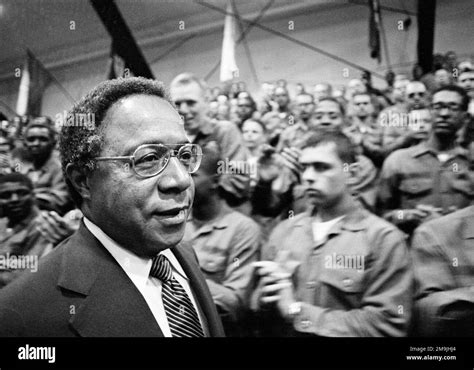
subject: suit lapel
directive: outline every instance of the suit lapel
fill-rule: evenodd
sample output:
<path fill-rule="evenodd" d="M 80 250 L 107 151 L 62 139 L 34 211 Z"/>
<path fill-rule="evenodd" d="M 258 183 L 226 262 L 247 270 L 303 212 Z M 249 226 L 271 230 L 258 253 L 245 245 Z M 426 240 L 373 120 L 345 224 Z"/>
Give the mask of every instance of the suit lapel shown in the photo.
<path fill-rule="evenodd" d="M 223 328 L 218 315 L 217 310 L 207 285 L 202 275 L 198 264 L 193 257 L 193 252 L 187 248 L 192 248 L 191 246 L 186 244 L 187 245 L 179 245 L 171 249 L 179 262 L 189 280 L 192 291 L 196 299 L 196 302 L 204 316 L 205 319 L 208 326 L 210 336 L 215 337 L 224 336 Z"/>
<path fill-rule="evenodd" d="M 131 336 L 147 337 L 152 336 L 163 336 L 159 327 L 145 300 L 133 283 L 115 260 L 82 223 L 78 231 L 67 244 L 68 250 L 64 253 L 58 285 L 64 289 L 83 295 L 84 299 L 71 318 L 70 324 L 80 336 L 120 337 Z"/>

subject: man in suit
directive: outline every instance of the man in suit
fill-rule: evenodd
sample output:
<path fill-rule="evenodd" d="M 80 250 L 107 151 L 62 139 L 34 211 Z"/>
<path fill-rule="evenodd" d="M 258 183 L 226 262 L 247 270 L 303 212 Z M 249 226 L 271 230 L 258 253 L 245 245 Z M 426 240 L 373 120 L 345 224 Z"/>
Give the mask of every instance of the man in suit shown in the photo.
<path fill-rule="evenodd" d="M 220 320 L 194 254 L 179 245 L 194 196 L 194 186 L 190 174 L 198 169 L 200 162 L 200 146 L 189 144 L 179 115 L 173 107 L 161 83 L 141 78 L 128 78 L 107 81 L 99 85 L 75 105 L 61 131 L 60 144 L 62 166 L 71 195 L 85 216 L 79 230 L 50 253 L 39 266 L 37 273 L 21 277 L 0 293 L 0 336 L 82 336 L 89 337 L 222 336 L 223 332 Z M 93 125 L 81 119 L 86 115 L 94 118 Z"/>

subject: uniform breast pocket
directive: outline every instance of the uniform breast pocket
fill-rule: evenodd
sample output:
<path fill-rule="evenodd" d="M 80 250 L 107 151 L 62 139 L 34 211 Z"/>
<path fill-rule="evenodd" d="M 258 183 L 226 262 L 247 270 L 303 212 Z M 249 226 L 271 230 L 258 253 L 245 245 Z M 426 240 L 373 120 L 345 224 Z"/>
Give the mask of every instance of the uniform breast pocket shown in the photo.
<path fill-rule="evenodd" d="M 466 169 L 457 173 L 456 172 L 454 177 L 450 178 L 449 183 L 450 187 L 456 192 L 461 193 L 467 197 L 471 197 L 474 193 L 474 189 L 470 175 Z"/>
<path fill-rule="evenodd" d="M 416 198 L 429 194 L 433 188 L 433 183 L 431 179 L 421 179 L 406 179 L 402 181 L 399 188 L 401 192 L 405 194 L 405 196 Z"/>
<path fill-rule="evenodd" d="M 227 258 L 227 252 L 218 246 L 206 245 L 205 248 L 201 248 L 200 250 L 196 250 L 197 255 L 201 269 L 206 273 L 211 275 L 214 274 L 219 274 L 224 272 L 226 268 Z"/>
<path fill-rule="evenodd" d="M 355 270 L 348 270 L 326 269 L 320 277 L 322 289 L 320 298 L 324 306 L 332 307 L 338 309 L 357 308 L 359 307 L 364 290 L 363 279 L 363 273 Z"/>

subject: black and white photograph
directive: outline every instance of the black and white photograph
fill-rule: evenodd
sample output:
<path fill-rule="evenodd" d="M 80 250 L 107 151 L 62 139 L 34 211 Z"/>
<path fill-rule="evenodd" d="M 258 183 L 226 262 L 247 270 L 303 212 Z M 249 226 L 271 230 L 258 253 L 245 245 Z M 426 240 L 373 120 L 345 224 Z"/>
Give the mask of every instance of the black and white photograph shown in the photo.
<path fill-rule="evenodd" d="M 0 341 L 0 368 L 140 368 L 147 367 L 192 368 L 474 368 L 474 51 L 474 0 L 0 0 Z"/>

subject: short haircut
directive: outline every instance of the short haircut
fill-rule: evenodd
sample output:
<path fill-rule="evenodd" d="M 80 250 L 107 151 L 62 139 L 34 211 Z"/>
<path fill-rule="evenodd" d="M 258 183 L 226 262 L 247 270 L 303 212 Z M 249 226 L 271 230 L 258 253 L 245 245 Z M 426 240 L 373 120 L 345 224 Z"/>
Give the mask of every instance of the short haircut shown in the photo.
<path fill-rule="evenodd" d="M 56 136 L 57 133 L 53 123 L 49 117 L 37 117 L 29 122 L 25 128 L 25 136 L 28 131 L 33 128 L 44 128 L 48 129 L 50 138 L 54 140 L 55 140 Z"/>
<path fill-rule="evenodd" d="M 340 130 L 333 130 L 329 131 L 325 131 L 315 132 L 310 135 L 305 141 L 302 147 L 302 149 L 314 147 L 324 144 L 333 143 L 335 144 L 336 151 L 339 157 L 343 163 L 349 163 L 349 164 L 357 162 L 357 150 L 351 139 Z"/>
<path fill-rule="evenodd" d="M 449 85 L 443 86 L 435 90 L 435 91 L 431 94 L 433 100 L 434 95 L 442 91 L 449 91 L 458 93 L 461 97 L 461 107 L 462 111 L 466 111 L 468 110 L 469 100 L 470 100 L 468 95 L 466 91 L 461 87 L 456 85 L 451 84 Z"/>
<path fill-rule="evenodd" d="M 92 127 L 84 125 L 80 126 L 63 126 L 59 138 L 59 147 L 63 171 L 69 190 L 74 201 L 79 207 L 82 203 L 82 198 L 79 193 L 75 190 L 68 178 L 66 172 L 66 167 L 70 164 L 74 165 L 77 169 L 84 169 L 87 171 L 91 171 L 95 169 L 95 163 L 93 158 L 99 156 L 103 148 L 104 143 L 102 125 L 104 118 L 110 107 L 120 99 L 133 95 L 147 95 L 156 96 L 172 104 L 168 94 L 163 83 L 141 77 L 131 77 L 109 80 L 101 83 L 75 104 L 71 111 L 69 112 L 68 117 L 75 117 L 79 114 L 92 114 L 94 118 L 94 124 Z"/>
<path fill-rule="evenodd" d="M 314 88 L 319 85 L 325 86 L 328 92 L 331 93 L 332 93 L 332 85 L 330 83 L 326 82 L 319 82 L 321 83 L 316 83 L 314 86 Z"/>
<path fill-rule="evenodd" d="M 288 97 L 289 95 L 288 89 L 284 86 L 276 86 L 275 89 L 275 95 L 277 90 L 282 90 Z"/>
<path fill-rule="evenodd" d="M 356 96 L 369 96 L 370 99 L 373 104 L 373 95 L 371 93 L 367 92 L 356 92 L 352 95 L 352 99 Z"/>
<path fill-rule="evenodd" d="M 302 96 L 308 96 L 310 97 L 312 102 L 314 103 L 314 98 L 313 94 L 307 92 L 303 92 L 299 94 L 295 97 L 295 101 L 297 97 Z"/>
<path fill-rule="evenodd" d="M 237 99 L 237 104 L 239 100 L 247 100 L 250 104 L 252 110 L 255 111 L 256 111 L 257 107 L 256 108 L 256 103 L 252 97 L 251 97 L 249 93 L 247 96 L 238 96 Z M 239 93 L 239 95 L 241 94 L 243 93 Z"/>
<path fill-rule="evenodd" d="M 266 129 L 267 131 L 265 124 L 259 119 L 249 118 L 243 122 L 241 127 L 243 128 L 243 125 L 247 122 L 254 122 L 261 126 L 263 130 L 263 133 L 266 133 Z"/>
<path fill-rule="evenodd" d="M 203 92 L 203 94 L 204 94 L 208 87 L 205 81 L 199 78 L 195 75 L 191 73 L 187 72 L 178 75 L 174 78 L 173 79 L 170 84 L 170 87 L 188 85 L 193 83 L 197 83 Z"/>
<path fill-rule="evenodd" d="M 338 106 L 343 117 L 345 117 L 345 108 L 341 102 L 337 99 L 333 97 L 325 97 L 321 99 L 320 99 L 318 103 L 318 104 L 324 101 L 329 101 L 333 102 L 338 105 Z M 317 105 L 316 108 L 317 110 Z"/>
<path fill-rule="evenodd" d="M 25 175 L 21 173 L 17 172 L 11 172 L 13 173 L 4 174 L 0 174 L 0 184 L 6 183 L 9 182 L 16 183 L 20 183 L 26 186 L 32 192 L 34 187 L 32 181 Z"/>

